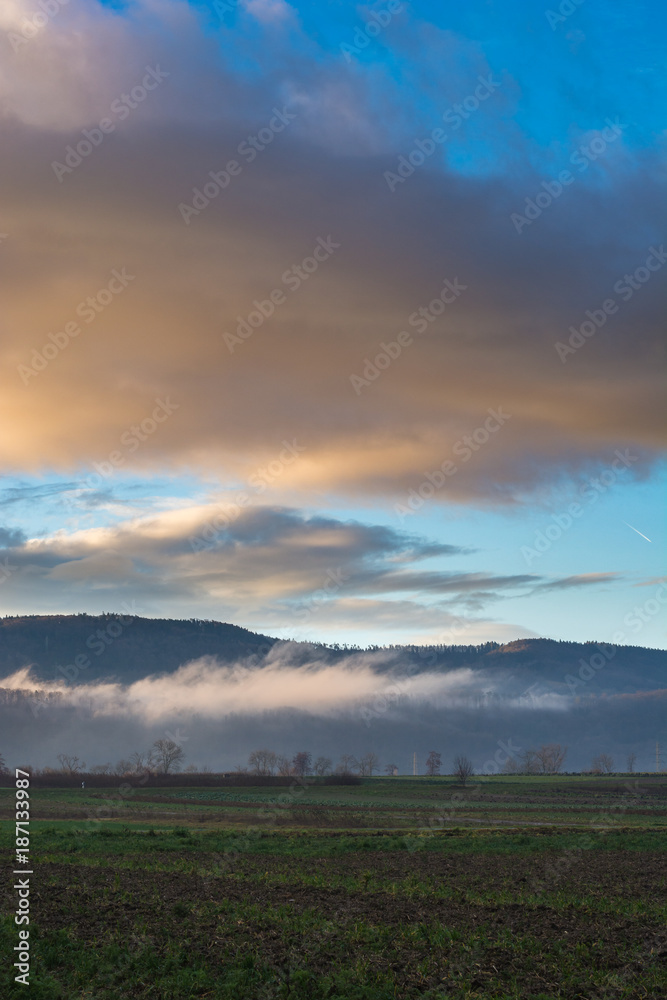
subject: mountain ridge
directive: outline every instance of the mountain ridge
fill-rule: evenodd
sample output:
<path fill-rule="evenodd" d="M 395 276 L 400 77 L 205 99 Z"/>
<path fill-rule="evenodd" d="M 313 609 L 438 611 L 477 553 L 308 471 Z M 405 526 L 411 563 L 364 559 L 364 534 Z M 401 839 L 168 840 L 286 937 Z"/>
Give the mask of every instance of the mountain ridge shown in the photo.
<path fill-rule="evenodd" d="M 503 644 L 496 643 L 417 646 L 413 644 L 360 647 L 345 647 L 280 639 L 251 631 L 241 626 L 212 620 L 151 618 L 111 613 L 98 614 L 8 616 L 0 620 L 0 680 L 29 666 L 33 678 L 44 681 L 65 680 L 79 682 L 111 680 L 129 683 L 150 675 L 173 672 L 185 663 L 210 656 L 222 663 L 246 663 L 259 667 L 273 647 L 281 645 L 295 666 L 313 660 L 334 663 L 351 656 L 370 656 L 380 673 L 402 667 L 409 668 L 411 673 L 462 668 L 509 670 L 519 678 L 538 682 L 547 674 L 552 678 L 560 674 L 565 690 L 568 684 L 566 677 L 584 682 L 581 672 L 594 674 L 604 666 L 605 687 L 620 692 L 644 691 L 667 686 L 667 659 L 664 651 L 638 646 L 616 646 L 592 640 L 584 643 L 538 638 L 519 639 Z"/>

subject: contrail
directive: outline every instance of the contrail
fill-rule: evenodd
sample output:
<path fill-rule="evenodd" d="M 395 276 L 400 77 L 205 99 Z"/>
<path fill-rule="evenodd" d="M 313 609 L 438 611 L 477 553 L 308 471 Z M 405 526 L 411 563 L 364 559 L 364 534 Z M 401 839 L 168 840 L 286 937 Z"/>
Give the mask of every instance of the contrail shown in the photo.
<path fill-rule="evenodd" d="M 627 522 L 623 522 L 630 528 L 651 543 L 651 539 L 650 539 Z"/>

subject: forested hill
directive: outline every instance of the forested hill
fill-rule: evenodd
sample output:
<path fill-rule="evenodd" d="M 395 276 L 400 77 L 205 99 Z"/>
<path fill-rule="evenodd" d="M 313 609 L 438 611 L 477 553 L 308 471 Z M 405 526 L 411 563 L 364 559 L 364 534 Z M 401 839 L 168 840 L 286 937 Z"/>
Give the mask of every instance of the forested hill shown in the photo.
<path fill-rule="evenodd" d="M 76 614 L 66 615 L 7 617 L 0 620 L 0 679 L 28 666 L 36 678 L 49 681 L 67 679 L 77 684 L 112 679 L 127 683 L 152 674 L 169 673 L 188 662 L 208 655 L 223 663 L 246 663 L 259 666 L 273 646 L 281 641 L 231 624 L 198 620 L 149 619 L 133 616 Z M 493 642 L 477 645 L 419 647 L 390 645 L 374 646 L 367 651 L 376 670 L 414 673 L 431 670 L 448 671 L 465 667 L 506 676 L 524 690 L 549 679 L 550 689 L 579 694 L 568 678 L 586 682 L 599 675 L 601 689 L 611 692 L 653 691 L 667 688 L 667 659 L 664 651 L 634 646 L 609 646 L 604 644 L 563 642 L 540 638 L 519 640 L 503 645 Z M 284 652 L 293 666 L 319 661 L 334 662 L 363 652 L 359 649 L 291 642 Z"/>
<path fill-rule="evenodd" d="M 212 621 L 155 619 L 113 614 L 96 616 L 78 614 L 70 615 L 9 617 L 0 620 L 0 679 L 26 666 L 31 666 L 33 676 L 46 680 L 62 679 L 65 675 L 58 668 L 77 667 L 77 676 L 69 678 L 83 683 L 112 677 L 122 681 L 132 681 L 151 674 L 173 671 L 186 662 L 205 656 L 212 656 L 223 662 L 242 660 L 254 655 L 263 657 L 276 640 L 234 625 Z"/>

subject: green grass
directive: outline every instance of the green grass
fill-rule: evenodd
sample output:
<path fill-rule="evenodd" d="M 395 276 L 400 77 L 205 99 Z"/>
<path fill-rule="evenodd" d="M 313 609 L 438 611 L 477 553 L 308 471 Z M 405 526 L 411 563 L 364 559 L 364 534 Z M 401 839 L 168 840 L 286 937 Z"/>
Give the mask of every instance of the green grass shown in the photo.
<path fill-rule="evenodd" d="M 33 789 L 31 832 L 31 982 L 28 995 L 35 1000 L 199 998 L 210 1000 L 409 1000 L 420 996 L 436 1000 L 650 1000 L 667 995 L 667 835 L 664 813 L 667 779 L 646 780 L 630 801 L 621 781 L 563 778 L 553 779 L 489 779 L 461 793 L 450 779 L 373 779 L 358 786 L 310 788 L 276 823 L 276 789 L 141 789 L 141 803 L 128 796 L 109 818 L 97 819 L 99 804 L 113 801 L 113 794 L 93 789 Z M 441 830 L 427 827 L 456 793 L 480 810 L 486 795 L 489 816 L 507 815 L 512 826 L 467 827 L 458 821 L 462 806 Z M 0 943 L 8 956 L 17 942 L 11 882 L 4 880 Z M 1 996 L 24 996 L 7 962 L 0 974 Z M 0 847 L 11 851 L 14 828 L 5 820 L 0 827 Z M 589 822 L 606 814 L 618 817 L 602 830 Z M 326 810 L 332 825 L 315 825 L 317 810 Z M 11 790 L 2 789 L 0 807 L 11 805 Z M 545 826 L 524 825 L 543 813 Z"/>
<path fill-rule="evenodd" d="M 294 828 L 405 830 L 427 827 L 431 821 L 444 826 L 467 825 L 509 826 L 544 825 L 589 827 L 602 824 L 628 827 L 667 828 L 667 780 L 661 775 L 630 778 L 566 776 L 500 776 L 477 778 L 464 790 L 451 778 L 367 778 L 360 785 L 342 786 L 311 785 L 280 789 L 274 787 L 168 788 L 138 787 L 121 792 L 116 789 L 32 789 L 32 803 L 34 818 L 59 820 L 78 818 L 93 826 L 101 820 L 114 819 L 124 822 L 175 823 L 243 827 L 254 824 Z M 12 789 L 0 789 L 0 819 L 11 815 Z"/>

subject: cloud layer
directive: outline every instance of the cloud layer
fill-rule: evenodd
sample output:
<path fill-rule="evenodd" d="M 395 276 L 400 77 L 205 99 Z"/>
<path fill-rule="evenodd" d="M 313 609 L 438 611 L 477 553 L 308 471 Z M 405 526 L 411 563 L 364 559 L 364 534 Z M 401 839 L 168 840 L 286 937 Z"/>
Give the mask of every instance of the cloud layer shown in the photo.
<path fill-rule="evenodd" d="M 11 42 L 31 7 L 17 0 L 4 8 L 6 64 L 0 84 L 3 105 L 2 256 L 8 289 L 2 324 L 1 421 L 13 431 L 0 439 L 0 462 L 17 470 L 68 469 L 116 462 L 125 469 L 200 469 L 226 480 L 247 477 L 280 457 L 286 441 L 299 443 L 298 458 L 281 472 L 281 484 L 305 503 L 332 491 L 355 496 L 378 494 L 402 501 L 445 461 L 456 465 L 434 500 L 509 504 L 607 463 L 620 446 L 635 449 L 634 476 L 645 472 L 662 441 L 658 275 L 622 293 L 613 286 L 643 266 L 658 237 L 656 162 L 622 119 L 612 142 L 605 119 L 619 116 L 613 101 L 600 108 L 598 127 L 572 127 L 567 142 L 537 163 L 518 124 L 521 85 L 509 70 L 490 65 L 478 46 L 459 32 L 443 32 L 425 19 L 386 29 L 397 61 L 419 47 L 434 76 L 418 101 L 406 78 L 401 88 L 386 65 L 347 60 L 303 32 L 303 12 L 282 3 L 248 3 L 237 10 L 234 49 L 220 45 L 220 29 L 182 2 L 140 2 L 124 13 L 94 4 L 66 6 L 24 45 Z M 463 101 L 488 75 L 499 84 L 469 119 L 449 128 L 448 141 L 391 190 L 385 178 L 457 101 Z M 519 233 L 510 218 L 567 166 L 574 180 Z M 619 308 L 564 361 L 555 349 L 611 296 Z M 476 172 L 462 168 L 462 148 L 495 166 Z M 579 149 L 606 148 L 582 170 L 570 161 Z M 231 159 L 240 166 L 217 194 L 210 173 L 225 171 Z M 489 410 L 508 414 L 497 431 L 483 434 Z M 422 96 L 437 86 L 438 119 Z M 92 147 L 86 156 L 75 153 L 82 140 Z M 434 69 L 446 52 L 447 75 Z M 95 147 L 82 130 L 98 129 Z M 114 130 L 98 131 L 104 118 Z"/>
<path fill-rule="evenodd" d="M 568 768 L 586 767 L 597 752 L 625 755 L 630 749 L 640 753 L 639 769 L 645 768 L 655 744 L 646 736 L 661 727 L 667 694 L 664 690 L 618 693 L 619 676 L 600 674 L 590 689 L 569 690 L 560 671 L 549 677 L 539 666 L 526 664 L 521 670 L 462 668 L 437 671 L 423 664 L 412 670 L 396 651 L 352 654 L 333 665 L 312 649 L 310 657 L 286 643 L 273 648 L 259 669 L 242 662 L 224 666 L 209 658 L 185 664 L 173 673 L 149 676 L 128 685 L 106 682 L 72 685 L 32 681 L 28 668 L 0 681 L 0 717 L 5 755 L 26 754 L 23 731 L 32 720 L 31 764 L 54 766 L 57 752 L 76 753 L 90 764 L 111 761 L 148 745 L 156 738 L 176 738 L 185 748 L 188 762 L 224 770 L 245 762 L 250 751 L 264 745 L 290 756 L 300 748 L 328 754 L 336 761 L 342 753 L 379 752 L 383 763 L 395 762 L 406 774 L 416 749 L 421 767 L 429 749 L 440 749 L 447 769 L 455 753 L 469 753 L 483 772 L 500 745 L 516 751 L 553 740 L 569 745 Z"/>
<path fill-rule="evenodd" d="M 457 642 L 464 627 L 484 629 L 483 610 L 503 599 L 563 589 L 613 585 L 619 575 L 607 572 L 548 578 L 533 572 L 506 574 L 465 570 L 471 551 L 453 544 L 436 543 L 404 531 L 321 515 L 308 516 L 294 509 L 260 505 L 233 510 L 228 504 L 208 504 L 126 519 L 105 528 L 85 528 L 28 540 L 19 533 L 4 531 L 0 538 L 6 574 L 5 605 L 18 607 L 29 598 L 35 609 L 44 612 L 60 607 L 125 608 L 125 613 L 144 614 L 172 608 L 175 618 L 213 607 L 217 617 L 246 621 L 289 637 L 303 637 L 303 629 L 334 621 L 340 629 L 372 617 L 382 631 L 413 629 L 413 642 L 420 632 L 440 628 L 439 642 Z M 504 626 L 507 639 L 532 634 L 519 626 Z M 465 627 L 458 617 L 462 611 L 470 617 Z"/>

